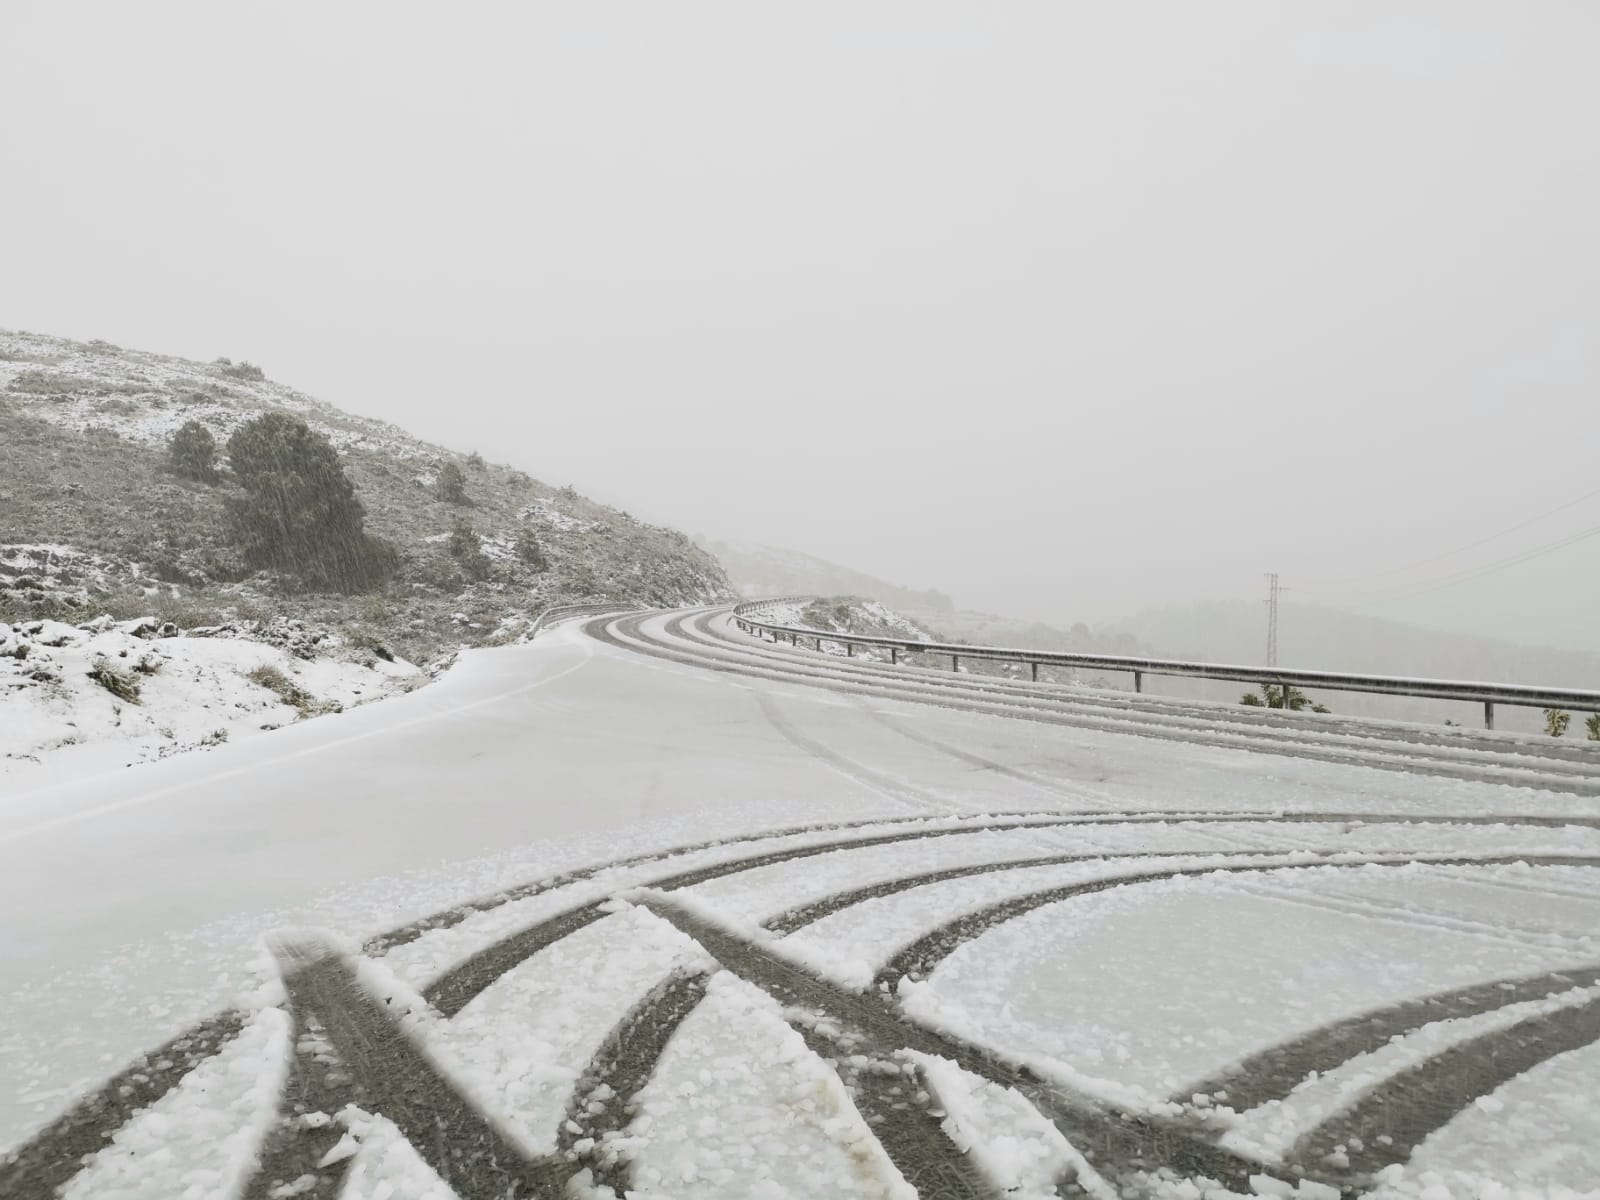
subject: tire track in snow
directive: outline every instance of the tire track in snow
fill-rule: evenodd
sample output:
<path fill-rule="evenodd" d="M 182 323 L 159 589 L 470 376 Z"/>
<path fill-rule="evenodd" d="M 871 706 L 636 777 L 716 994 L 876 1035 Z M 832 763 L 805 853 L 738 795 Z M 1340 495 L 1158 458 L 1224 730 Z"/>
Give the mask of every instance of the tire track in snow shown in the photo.
<path fill-rule="evenodd" d="M 561 1159 L 530 1159 L 492 1123 L 411 1039 L 381 1003 L 361 985 L 350 962 L 317 939 L 280 942 L 274 949 L 282 965 L 290 1006 L 298 1014 L 315 1014 L 338 1057 L 358 1082 L 374 1109 L 396 1125 L 424 1160 L 464 1200 L 560 1200 L 569 1171 Z"/>
<path fill-rule="evenodd" d="M 1379 1050 L 1393 1039 L 1411 1033 L 1431 1023 L 1477 1015 L 1511 1004 L 1545 998 L 1568 990 L 1600 983 L 1600 965 L 1588 965 L 1567 970 L 1493 980 L 1411 999 L 1382 1009 L 1370 1010 L 1312 1030 L 1246 1057 L 1237 1063 L 1179 1090 L 1172 1098 L 1182 1101 L 1193 1095 L 1227 1092 L 1227 1105 L 1241 1112 L 1287 1095 L 1311 1074 L 1327 1072 L 1358 1056 Z"/>
<path fill-rule="evenodd" d="M 1341 861 L 1259 863 L 1205 866 L 1116 875 L 1042 890 L 1007 899 L 946 922 L 900 950 L 877 974 L 873 986 L 893 989 L 900 978 L 925 979 L 952 952 L 991 929 L 1047 905 L 1106 890 L 1162 882 L 1173 878 L 1201 876 L 1213 873 L 1237 874 L 1354 866 L 1404 867 L 1415 863 L 1453 865 L 1506 865 L 1517 863 L 1575 866 L 1600 866 L 1600 857 L 1552 855 L 1423 856 L 1401 858 L 1391 857 L 1348 858 Z"/>
<path fill-rule="evenodd" d="M 791 909 L 763 922 L 764 928 L 786 935 L 844 909 L 869 900 L 884 897 L 930 884 L 961 878 L 1046 866 L 1127 860 L 1218 857 L 1235 858 L 1253 855 L 1286 855 L 1292 852 L 1276 849 L 1240 849 L 1242 850 L 1077 853 L 1014 859 L 950 867 L 881 881 L 831 895 Z M 1339 865 L 1331 862 L 1320 865 Z"/>
<path fill-rule="evenodd" d="M 1539 757 L 1536 746 L 1524 753 L 1520 743 L 1508 753 L 1506 747 L 1437 747 L 1402 736 L 1348 735 L 1335 730 L 1302 731 L 1322 736 L 1294 738 L 1290 733 L 1217 729 L 1217 713 L 1198 718 L 1164 717 L 1145 708 L 1126 716 L 1092 714 L 1081 703 L 1032 691 L 1021 697 L 1002 695 L 978 696 L 968 684 L 929 672 L 917 679 L 904 678 L 875 681 L 865 665 L 823 667 L 791 661 L 774 663 L 769 654 L 758 657 L 751 651 L 724 651 L 709 642 L 684 640 L 675 645 L 643 630 L 647 617 L 599 619 L 583 627 L 595 639 L 635 652 L 711 670 L 781 681 L 806 683 L 829 690 L 921 702 L 963 711 L 1219 748 L 1271 753 L 1345 765 L 1365 766 L 1402 773 L 1533 788 L 1589 796 L 1600 795 L 1600 779 L 1588 770 L 1554 769 L 1541 770 L 1515 762 L 1483 762 L 1483 758 Z M 1222 718 L 1237 725 L 1237 713 Z"/>
<path fill-rule="evenodd" d="M 497 979 L 551 944 L 608 915 L 607 900 L 599 900 L 572 908 L 529 925 L 497 941 L 456 964 L 424 990 L 425 999 L 447 1017 L 455 1015 Z M 748 870 L 839 851 L 942 837 L 1033 828 L 1052 828 L 1080 823 L 1076 819 L 1047 817 L 1037 820 L 1011 820 L 929 828 L 815 843 L 709 864 L 629 885 L 670 892 Z"/>
<path fill-rule="evenodd" d="M 150 1070 L 136 1071 L 133 1067 L 79 1103 L 61 1119 L 11 1155 L 0 1169 L 0 1195 L 22 1180 L 69 1179 L 78 1167 L 74 1144 L 86 1144 L 90 1151 L 105 1143 L 131 1113 L 152 1103 L 207 1054 L 209 1031 L 238 1027 L 239 1013 L 223 1013 L 184 1032 L 148 1057 Z M 657 880 L 659 887 L 681 887 L 723 875 L 793 858 L 924 836 L 946 836 L 1009 827 L 1136 824 L 1323 822 L 1339 824 L 1496 825 L 1548 828 L 1597 825 L 1597 820 L 1556 816 L 1441 815 L 1350 813 L 1260 813 L 1212 812 L 1187 814 L 1158 810 L 1126 813 L 1033 814 L 1039 819 L 1001 824 L 992 817 L 891 835 L 851 838 L 713 864 Z M 929 818 L 893 817 L 785 829 L 719 839 L 620 859 L 532 882 L 438 913 L 371 941 L 368 948 L 376 952 L 402 945 L 433 929 L 448 928 L 476 914 L 617 868 L 667 860 L 695 850 L 833 830 L 928 823 Z M 179 1047 L 188 1042 L 191 1058 L 159 1066 L 168 1047 Z M 116 1107 L 121 1089 L 127 1089 L 131 1078 L 137 1086 L 127 1093 L 123 1110 Z M 1593 860 L 1562 859 L 1575 865 L 1593 865 Z M 1460 859 L 1461 865 L 1475 865 L 1484 859 Z M 1088 857 L 1115 858 L 1127 856 L 1105 853 Z"/>
<path fill-rule="evenodd" d="M 328 1117 L 349 1102 L 365 1108 L 373 1105 L 360 1079 L 352 1078 L 328 1038 L 320 1017 L 303 1005 L 294 1007 L 293 1058 L 276 1118 L 267 1131 L 258 1150 L 256 1167 L 241 1191 L 240 1200 L 278 1200 L 288 1188 L 296 1200 L 339 1200 L 352 1159 L 346 1158 L 322 1165 L 345 1131 Z"/>
<path fill-rule="evenodd" d="M 769 724 L 787 740 L 837 773 L 887 799 L 925 811 L 951 812 L 951 802 L 934 796 L 923 790 L 859 764 L 799 730 L 778 708 L 776 700 L 766 692 L 755 689 L 752 694 Z"/>
<path fill-rule="evenodd" d="M 52 1196 L 79 1170 L 82 1160 L 102 1149 L 133 1115 L 157 1102 L 187 1074 L 239 1035 L 245 1024 L 245 1013 L 227 1010 L 193 1026 L 135 1060 L 0 1161 L 0 1197 Z"/>
<path fill-rule="evenodd" d="M 1070 786 L 1043 776 L 1006 765 L 922 733 L 906 723 L 867 703 L 864 698 L 856 697 L 856 703 L 860 710 L 884 727 L 908 740 L 986 772 L 1014 780 L 1036 790 L 1042 790 L 1058 799 L 1092 805 L 1103 810 L 1115 809 L 1117 802 L 1109 796 L 1076 786 Z"/>
<path fill-rule="evenodd" d="M 1245 1190 L 1249 1174 L 1260 1170 L 1259 1165 L 1220 1148 L 1188 1128 L 1137 1114 L 1114 1112 L 1055 1083 L 1047 1083 L 991 1051 L 948 1034 L 907 1020 L 892 1002 L 873 994 L 854 993 L 820 978 L 663 897 L 644 896 L 638 902 L 696 940 L 723 967 L 765 991 L 785 1007 L 788 1021 L 805 1036 L 808 1028 L 822 1028 L 829 1038 L 841 1038 L 857 1052 L 884 1060 L 905 1049 L 949 1059 L 966 1070 L 1021 1093 L 1100 1169 L 1131 1164 L 1164 1165 L 1183 1173 L 1206 1176 Z M 963 1195 L 935 1190 L 928 1199 Z"/>
<path fill-rule="evenodd" d="M 1302 1136 L 1286 1158 L 1294 1162 L 1321 1161 L 1342 1155 L 1351 1171 L 1367 1174 L 1408 1156 L 1423 1140 L 1469 1106 L 1503 1084 L 1556 1055 L 1587 1046 L 1600 1038 L 1600 997 L 1581 1004 L 1531 1016 L 1507 1028 L 1491 1031 L 1441 1050 L 1423 1062 L 1386 1080 L 1344 1111 Z"/>
<path fill-rule="evenodd" d="M 929 667 L 886 665 L 876 659 L 859 656 L 843 659 L 735 633 L 729 621 L 729 610 L 702 610 L 685 615 L 697 636 L 690 640 L 756 661 L 779 661 L 795 669 L 830 673 L 841 678 L 850 673 L 893 681 L 913 677 L 926 686 L 1031 700 L 1043 699 L 1077 710 L 1233 725 L 1250 730 L 1270 728 L 1328 738 L 1405 742 L 1426 752 L 1509 755 L 1571 763 L 1592 770 L 1598 765 L 1594 754 L 1582 746 L 1524 735 L 1511 736 L 1460 729 L 1448 733 L 1399 722 L 1335 715 L 1331 719 L 1279 710 L 1252 710 L 1214 702 L 1188 701 L 1172 697 L 1085 690 L 1067 685 L 1030 683 L 994 676 L 963 675 Z"/>
<path fill-rule="evenodd" d="M 671 1037 L 705 997 L 709 976 L 703 972 L 677 971 L 655 987 L 610 1032 L 577 1081 L 557 1138 L 560 1152 L 573 1161 L 575 1171 L 587 1166 L 596 1185 L 609 1186 L 619 1196 L 626 1194 L 633 1182 L 630 1159 L 610 1141 L 625 1130 L 636 1110 L 636 1097 L 651 1079 Z"/>

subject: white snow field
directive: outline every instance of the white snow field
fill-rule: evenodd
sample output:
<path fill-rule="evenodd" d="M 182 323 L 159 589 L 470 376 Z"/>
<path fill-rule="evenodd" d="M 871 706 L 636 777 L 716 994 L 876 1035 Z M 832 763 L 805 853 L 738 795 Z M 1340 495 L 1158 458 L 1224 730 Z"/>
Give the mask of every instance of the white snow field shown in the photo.
<path fill-rule="evenodd" d="M 403 660 L 355 653 L 334 635 L 310 633 L 297 622 L 281 621 L 262 630 L 254 624 L 209 627 L 186 635 L 149 617 L 119 622 L 105 616 L 77 627 L 48 619 L 0 626 L 0 795 L 62 783 L 273 730 L 308 717 L 386 698 L 427 678 L 417 667 Z"/>
<path fill-rule="evenodd" d="M 467 652 L 434 686 L 243 740 L 49 786 L 22 775 L 0 783 L 0 1198 L 312 1197 L 345 1200 L 622 1196 L 653 1200 L 1238 1195 L 1560 1198 L 1600 1193 L 1600 754 L 1581 744 L 1334 718 L 1305 719 L 853 660 L 759 641 L 737 631 L 725 609 L 575 621 L 521 646 Z"/>

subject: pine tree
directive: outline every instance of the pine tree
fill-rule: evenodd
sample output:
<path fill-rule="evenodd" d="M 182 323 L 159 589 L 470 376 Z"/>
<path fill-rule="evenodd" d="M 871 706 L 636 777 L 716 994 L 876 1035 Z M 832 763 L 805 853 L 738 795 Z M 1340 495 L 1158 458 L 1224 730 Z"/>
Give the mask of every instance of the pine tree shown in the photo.
<path fill-rule="evenodd" d="M 436 486 L 439 496 L 447 502 L 454 504 L 468 504 L 468 497 L 465 490 L 465 475 L 461 467 L 453 459 L 445 463 L 437 477 Z"/>
<path fill-rule="evenodd" d="M 275 411 L 242 425 L 228 441 L 228 458 L 245 494 L 227 500 L 229 517 L 248 565 L 292 572 L 310 584 L 354 591 L 380 582 L 397 566 L 394 550 L 364 533 L 364 510 L 331 442 L 297 418 Z"/>
<path fill-rule="evenodd" d="M 480 581 L 488 577 L 491 567 L 489 559 L 483 552 L 479 535 L 464 521 L 457 517 L 454 523 L 448 539 L 449 552 L 461 565 L 470 580 Z"/>
<path fill-rule="evenodd" d="M 168 445 L 168 466 L 177 475 L 204 482 L 214 482 L 218 476 L 216 465 L 217 447 L 215 439 L 207 427 L 196 420 L 190 419 L 174 433 Z"/>

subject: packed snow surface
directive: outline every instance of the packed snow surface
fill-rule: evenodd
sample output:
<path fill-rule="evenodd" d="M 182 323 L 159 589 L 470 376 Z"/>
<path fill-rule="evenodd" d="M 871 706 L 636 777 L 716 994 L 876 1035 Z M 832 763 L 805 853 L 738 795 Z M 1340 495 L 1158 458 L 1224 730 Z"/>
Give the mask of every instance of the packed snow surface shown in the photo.
<path fill-rule="evenodd" d="M 661 896 L 835 998 L 1004 1056 L 1078 1101 L 1188 1128 L 1255 1163 L 1236 1195 L 1336 1196 L 1283 1159 L 1284 1147 L 1447 1048 L 1586 1009 L 1600 990 L 1591 982 L 1405 1028 L 1252 1105 L 1198 1087 L 1268 1047 L 1444 990 L 1600 965 L 1600 868 L 1540 857 L 1600 858 L 1597 797 L 1057 727 L 739 676 L 630 652 L 565 626 L 524 645 L 467 652 L 434 686 L 353 708 L 355 680 L 401 682 L 386 669 L 336 685 L 349 662 L 251 637 L 43 625 L 8 637 L 62 672 L 85 672 L 77 719 L 116 698 L 87 674 L 100 657 L 141 684 L 108 728 L 141 728 L 168 683 L 196 687 L 267 664 L 344 710 L 275 731 L 113 773 L 19 790 L 0 805 L 1 1069 L 17 1088 L 0 1096 L 0 1147 L 20 1147 L 114 1070 L 216 1012 L 240 1011 L 243 1030 L 120 1128 L 67 1182 L 66 1196 L 235 1196 L 290 1071 L 284 986 L 262 940 L 277 929 L 332 929 L 381 1012 L 531 1161 L 570 1153 L 574 1196 L 608 1197 L 593 1169 L 626 1169 L 632 1198 L 906 1198 L 917 1194 L 844 1074 L 800 1034 L 832 1019 L 784 1008 L 736 955 L 711 955 L 687 932 L 641 905 Z M 1483 1089 L 1373 1182 L 1384 1200 L 1583 1195 L 1600 1179 L 1600 1118 L 1592 1043 Z M 1089 1194 L 1219 1200 L 1230 1193 L 1191 1177 L 1123 1171 L 1065 1137 L 1027 1097 L 952 1060 L 880 1046 L 915 1079 L 950 1148 L 1000 1195 L 1043 1199 L 1069 1176 Z M 452 1197 L 431 1146 L 409 1142 L 377 1103 L 317 1113 L 346 1200 Z M 597 1139 L 562 1142 L 576 1086 L 665 979 L 706 976 L 636 1095 L 588 1094 L 615 1122 Z M 590 917 L 512 957 L 450 1016 L 428 999 L 435 986 L 595 904 Z M 878 973 L 920 937 L 957 929 L 929 970 L 878 984 Z M 1028 907 L 1029 898 L 1071 885 L 1100 889 Z M 276 696 L 236 721 L 269 724 Z"/>

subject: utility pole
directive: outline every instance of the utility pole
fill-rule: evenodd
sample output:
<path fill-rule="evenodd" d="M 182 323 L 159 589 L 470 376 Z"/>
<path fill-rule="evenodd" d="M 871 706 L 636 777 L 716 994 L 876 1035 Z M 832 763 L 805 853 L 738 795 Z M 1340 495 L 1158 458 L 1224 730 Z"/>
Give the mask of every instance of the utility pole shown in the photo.
<path fill-rule="evenodd" d="M 1270 572 L 1267 576 L 1269 582 L 1267 647 L 1266 656 L 1266 666 L 1271 667 L 1277 666 L 1278 650 L 1278 612 L 1280 591 L 1279 574 Z"/>

